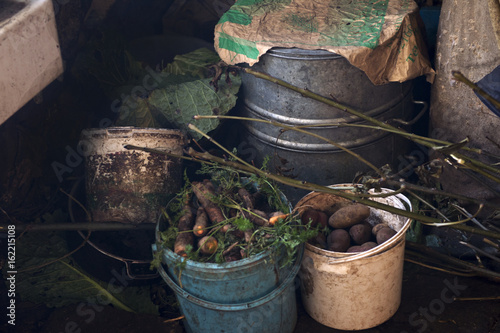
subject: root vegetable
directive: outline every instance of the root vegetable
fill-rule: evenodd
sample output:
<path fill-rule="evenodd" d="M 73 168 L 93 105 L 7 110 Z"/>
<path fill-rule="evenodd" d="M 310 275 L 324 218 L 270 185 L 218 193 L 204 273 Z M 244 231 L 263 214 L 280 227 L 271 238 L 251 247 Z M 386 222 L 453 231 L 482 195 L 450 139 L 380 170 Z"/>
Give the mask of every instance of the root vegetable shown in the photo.
<path fill-rule="evenodd" d="M 349 247 L 350 243 L 350 239 L 349 235 L 347 231 L 343 229 L 336 229 L 331 232 L 327 238 L 327 250 L 338 252 L 345 252 Z"/>
<path fill-rule="evenodd" d="M 198 207 L 194 226 L 193 227 L 193 234 L 198 237 L 202 237 L 206 235 L 208 231 L 207 226 L 208 228 L 208 217 L 203 207 Z"/>
<path fill-rule="evenodd" d="M 179 233 L 177 234 L 176 239 L 174 245 L 174 252 L 179 255 L 186 257 L 187 255 L 186 250 L 188 245 L 193 245 L 194 241 L 194 235 L 190 232 L 193 227 L 195 219 L 194 210 L 189 204 L 186 204 L 183 209 L 184 215 L 179 219 L 178 226 Z"/>
<path fill-rule="evenodd" d="M 219 229 L 221 231 L 219 232 L 226 233 L 227 233 L 233 226 L 229 223 L 228 223 L 224 225 Z"/>
<path fill-rule="evenodd" d="M 378 244 L 374 242 L 367 242 L 361 245 L 357 245 L 349 247 L 346 252 L 350 253 L 357 252 L 363 252 L 368 250 L 377 246 Z"/>
<path fill-rule="evenodd" d="M 269 226 L 269 222 L 267 216 L 267 214 L 263 211 L 255 209 L 250 210 L 251 213 L 247 212 L 244 212 L 244 216 L 249 220 L 256 225 L 265 227 Z"/>
<path fill-rule="evenodd" d="M 369 216 L 370 212 L 370 208 L 362 204 L 356 203 L 348 206 L 343 207 L 338 210 L 332 215 L 330 217 L 328 222 L 331 227 L 336 228 L 347 228 L 354 225 L 362 222 Z"/>
<path fill-rule="evenodd" d="M 238 194 L 239 196 L 242 200 L 245 208 L 249 209 L 253 209 L 255 205 L 255 199 L 245 188 L 241 188 L 238 190 Z"/>
<path fill-rule="evenodd" d="M 317 226 L 319 223 L 322 227 L 326 227 L 328 224 L 328 215 L 325 213 L 321 211 L 313 209 L 310 209 L 302 213 L 301 220 L 302 224 L 306 225 L 307 224 L 311 221 L 311 227 L 313 228 Z"/>
<path fill-rule="evenodd" d="M 371 237 L 371 226 L 366 222 L 362 223 L 353 225 L 349 230 L 349 234 L 354 243 L 358 244 L 356 245 L 361 245 L 369 241 Z"/>
<path fill-rule="evenodd" d="M 361 252 L 363 251 L 361 246 L 359 245 L 354 245 L 356 246 L 352 246 L 347 249 L 346 252 L 350 253 Z"/>
<path fill-rule="evenodd" d="M 371 241 L 365 243 L 360 246 L 362 250 L 362 251 L 366 251 L 375 247 L 379 244 L 376 243 Z"/>
<path fill-rule="evenodd" d="M 269 221 L 268 221 L 270 225 L 275 225 L 278 220 L 281 219 L 283 220 L 287 218 L 289 214 L 284 214 L 283 212 L 279 211 L 278 211 L 270 214 L 270 216 Z"/>
<path fill-rule="evenodd" d="M 179 231 L 187 231 L 192 229 L 194 224 L 195 219 L 194 208 L 189 204 L 191 203 L 188 203 L 184 205 L 183 210 L 183 214 L 180 218 L 177 226 Z"/>
<path fill-rule="evenodd" d="M 324 228 L 328 226 L 328 216 L 325 212 L 319 211 L 318 210 L 318 215 L 319 219 L 318 220 L 318 224 L 319 224 Z"/>
<path fill-rule="evenodd" d="M 218 242 L 217 241 L 214 237 L 210 236 L 205 236 L 199 240 L 198 243 L 198 247 L 201 253 L 206 255 L 210 255 L 214 254 L 217 250 L 218 246 Z"/>
<path fill-rule="evenodd" d="M 244 239 L 247 244 L 251 242 L 254 230 L 250 229 L 245 231 L 244 232 Z"/>
<path fill-rule="evenodd" d="M 383 223 L 378 223 L 380 224 L 376 224 L 372 229 L 372 233 L 375 237 L 376 235 L 380 229 L 384 228 L 385 227 L 390 227 L 387 224 Z"/>
<path fill-rule="evenodd" d="M 192 246 L 194 242 L 194 235 L 190 232 L 183 232 L 177 234 L 174 246 L 174 252 L 179 255 L 183 257 L 187 257 L 187 246 L 190 245 Z"/>
<path fill-rule="evenodd" d="M 380 229 L 377 233 L 376 237 L 378 245 L 379 244 L 381 244 L 385 242 L 391 238 L 396 234 L 396 231 L 388 227 L 387 227 Z"/>
<path fill-rule="evenodd" d="M 210 192 L 215 193 L 215 187 L 212 182 L 208 179 L 204 179 L 203 182 L 204 185 Z"/>
<path fill-rule="evenodd" d="M 311 223 L 311 226 L 314 227 L 317 225 L 319 219 L 319 215 L 317 210 L 311 209 L 307 209 L 309 210 L 304 211 L 302 215 L 301 216 L 301 221 L 303 225 L 308 225 L 306 224 Z"/>
<path fill-rule="evenodd" d="M 215 192 L 213 188 L 213 184 L 209 181 L 201 183 L 199 182 L 192 182 L 192 189 L 198 200 L 204 208 L 212 224 L 217 224 L 225 220 L 224 216 L 221 210 L 215 203 L 211 201 L 215 196 Z"/>

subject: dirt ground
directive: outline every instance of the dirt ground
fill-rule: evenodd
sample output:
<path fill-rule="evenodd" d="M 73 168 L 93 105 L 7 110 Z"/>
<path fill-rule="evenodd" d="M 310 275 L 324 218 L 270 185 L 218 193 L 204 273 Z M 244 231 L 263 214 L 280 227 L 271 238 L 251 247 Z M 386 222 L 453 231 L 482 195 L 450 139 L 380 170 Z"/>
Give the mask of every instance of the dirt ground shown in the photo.
<path fill-rule="evenodd" d="M 394 316 L 382 325 L 359 332 L 370 333 L 403 333 L 418 332 L 439 333 L 446 332 L 469 333 L 500 333 L 500 300 L 487 301 L 455 300 L 450 303 L 445 302 L 450 298 L 442 300 L 443 290 L 447 289 L 460 298 L 469 298 L 495 296 L 500 295 L 500 284 L 483 278 L 459 277 L 414 265 L 407 262 L 404 269 L 402 299 L 400 307 Z M 17 307 L 16 326 L 14 331 L 10 325 L 3 324 L 0 331 L 56 333 L 67 332 L 93 333 L 106 332 L 146 332 L 179 333 L 184 332 L 182 320 L 166 322 L 167 318 L 158 316 L 134 314 L 108 306 L 96 306 L 93 316 L 83 316 L 76 310 L 77 304 L 56 309 L 51 309 L 46 306 L 20 302 Z M 300 293 L 297 292 L 298 321 L 293 333 L 323 333 L 346 332 L 324 326 L 313 320 L 305 311 L 300 300 Z M 165 287 L 163 281 L 154 281 L 154 287 L 158 286 Z M 0 293 L 5 295 L 5 285 L 2 284 Z M 169 317 L 175 317 L 175 313 L 170 313 Z"/>

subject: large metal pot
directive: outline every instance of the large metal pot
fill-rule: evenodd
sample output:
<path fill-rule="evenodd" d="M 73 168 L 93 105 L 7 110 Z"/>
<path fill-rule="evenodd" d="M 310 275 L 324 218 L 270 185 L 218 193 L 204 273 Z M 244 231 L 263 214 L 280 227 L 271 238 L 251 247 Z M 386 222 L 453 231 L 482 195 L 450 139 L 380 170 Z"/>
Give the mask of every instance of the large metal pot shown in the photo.
<path fill-rule="evenodd" d="M 353 66 L 344 58 L 329 51 L 275 48 L 270 50 L 253 68 L 297 86 L 335 100 L 381 121 L 389 121 L 393 119 L 408 119 L 413 112 L 412 82 L 392 83 L 376 86 L 370 81 L 364 72 Z M 295 127 L 305 126 L 307 130 L 331 140 L 355 152 L 377 166 L 381 166 L 393 162 L 409 149 L 406 140 L 384 131 L 357 127 L 345 127 L 333 126 L 318 128 L 312 126 L 330 123 L 357 124 L 370 124 L 365 121 L 344 111 L 303 96 L 298 93 L 265 80 L 259 79 L 246 73 L 243 77 L 242 90 L 244 101 L 239 111 L 241 116 L 268 120 Z M 244 148 L 240 153 L 246 152 L 249 156 L 242 156 L 261 164 L 267 154 L 271 157 L 269 168 L 275 172 L 303 180 L 324 185 L 351 181 L 357 172 L 365 171 L 369 168 L 356 158 L 331 144 L 309 135 L 293 131 L 281 132 L 282 128 L 258 122 L 246 121 L 242 123 L 245 129 L 239 146 Z M 286 196 L 294 203 L 307 192 L 291 188 L 283 188 Z"/>

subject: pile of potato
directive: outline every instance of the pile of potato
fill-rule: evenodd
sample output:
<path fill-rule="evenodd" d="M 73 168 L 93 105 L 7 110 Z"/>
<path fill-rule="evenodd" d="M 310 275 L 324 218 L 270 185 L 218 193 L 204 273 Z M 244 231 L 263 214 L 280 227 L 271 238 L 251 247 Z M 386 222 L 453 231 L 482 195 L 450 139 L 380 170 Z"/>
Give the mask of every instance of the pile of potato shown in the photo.
<path fill-rule="evenodd" d="M 370 212 L 370 207 L 357 203 L 341 207 L 329 217 L 325 212 L 313 209 L 309 209 L 304 211 L 301 216 L 302 223 L 306 224 L 310 222 L 313 227 L 320 224 L 324 227 L 328 226 L 329 232 L 328 236 L 322 233 L 309 241 L 311 244 L 330 251 L 341 252 L 363 252 L 383 243 L 388 240 L 397 233 L 385 223 L 380 223 L 373 226 L 367 222 Z"/>

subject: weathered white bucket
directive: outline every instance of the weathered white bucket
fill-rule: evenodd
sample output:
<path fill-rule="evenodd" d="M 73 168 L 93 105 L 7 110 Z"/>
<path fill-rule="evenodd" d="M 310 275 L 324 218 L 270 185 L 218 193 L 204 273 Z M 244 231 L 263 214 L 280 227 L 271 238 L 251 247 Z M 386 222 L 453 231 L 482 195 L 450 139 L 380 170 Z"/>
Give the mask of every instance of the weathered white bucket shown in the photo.
<path fill-rule="evenodd" d="M 314 319 L 322 324 L 336 329 L 347 330 L 361 330 L 378 326 L 392 317 L 400 305 L 401 297 L 405 241 L 405 234 L 411 223 L 410 219 L 376 209 L 370 208 L 371 212 L 368 221 L 371 225 L 383 221 L 398 232 L 391 239 L 368 251 L 353 254 L 336 252 L 324 250 L 307 243 L 300 271 L 302 302 L 307 313 Z M 341 202 L 347 200 L 330 194 L 311 192 L 297 203 L 296 207 L 310 207 L 314 209 L 327 210 Z M 411 210 L 411 204 L 405 196 L 398 194 L 385 198 L 374 198 L 374 200 L 402 209 Z M 392 190 L 383 189 L 384 193 Z"/>
<path fill-rule="evenodd" d="M 80 144 L 85 148 L 85 168 L 87 205 L 95 222 L 116 221 L 126 223 L 156 223 L 160 214 L 160 208 L 165 206 L 170 199 L 179 191 L 182 184 L 182 160 L 160 154 L 150 153 L 138 150 L 129 150 L 124 148 L 125 144 L 157 149 L 177 155 L 182 155 L 183 149 L 186 143 L 185 137 L 181 131 L 172 129 L 123 127 L 90 128 L 82 131 Z"/>

